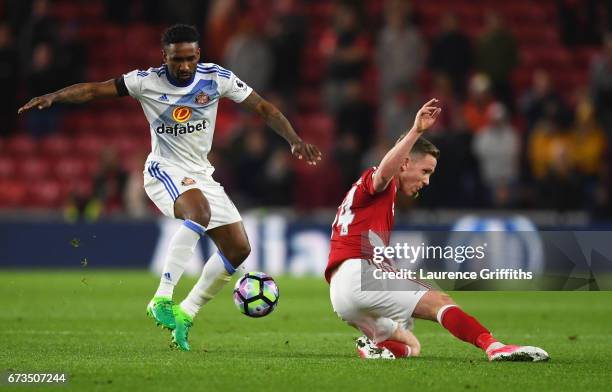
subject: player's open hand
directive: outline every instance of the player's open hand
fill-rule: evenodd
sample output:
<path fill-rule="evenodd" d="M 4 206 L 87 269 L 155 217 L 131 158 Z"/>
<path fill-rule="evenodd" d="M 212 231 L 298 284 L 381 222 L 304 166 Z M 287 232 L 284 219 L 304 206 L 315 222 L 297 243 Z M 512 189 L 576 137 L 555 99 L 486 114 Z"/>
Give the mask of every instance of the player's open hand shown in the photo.
<path fill-rule="evenodd" d="M 434 98 L 427 102 L 418 112 L 415 119 L 414 127 L 418 132 L 422 132 L 431 127 L 435 122 L 437 118 L 441 111 L 441 107 L 435 106 L 439 101 Z"/>
<path fill-rule="evenodd" d="M 312 144 L 305 143 L 301 140 L 296 142 L 291 145 L 291 153 L 299 159 L 303 159 L 310 165 L 315 165 L 321 160 L 322 154 L 316 146 Z"/>
<path fill-rule="evenodd" d="M 52 94 L 48 94 L 42 96 L 33 98 L 27 103 L 23 106 L 18 109 L 18 114 L 22 114 L 21 113 L 36 107 L 39 110 L 47 108 L 51 106 L 53 102 L 53 98 Z"/>

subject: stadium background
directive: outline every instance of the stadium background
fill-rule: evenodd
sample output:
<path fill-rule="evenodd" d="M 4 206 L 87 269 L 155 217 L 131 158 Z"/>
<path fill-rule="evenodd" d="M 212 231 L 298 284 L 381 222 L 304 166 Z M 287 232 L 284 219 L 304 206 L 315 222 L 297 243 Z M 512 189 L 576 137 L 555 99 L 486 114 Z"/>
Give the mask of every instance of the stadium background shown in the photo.
<path fill-rule="evenodd" d="M 249 234 L 256 244 L 251 262 L 263 267 L 268 249 L 291 265 L 293 259 L 317 259 L 316 265 L 296 270 L 317 273 L 323 268 L 328 230 L 338 203 L 364 167 L 375 164 L 411 122 L 416 110 L 428 97 L 440 98 L 444 115 L 427 135 L 443 153 L 431 184 L 417 200 L 399 200 L 397 222 L 400 228 L 449 228 L 464 216 L 527 217 L 539 228 L 608 228 L 612 218 L 610 204 L 612 181 L 608 142 L 612 127 L 612 43 L 610 2 L 598 1 L 349 1 L 181 1 L 180 7 L 169 1 L 0 1 L 0 75 L 3 91 L 0 128 L 0 227 L 4 266 L 80 266 L 88 256 L 90 266 L 146 266 L 161 242 L 167 224 L 147 198 L 142 187 L 142 165 L 151 145 L 148 127 L 138 103 L 130 98 L 98 101 L 83 105 L 61 105 L 16 117 L 16 109 L 30 98 L 81 81 L 104 81 L 130 71 L 161 64 L 159 37 L 164 28 L 177 21 L 196 25 L 202 36 L 202 61 L 216 62 L 230 69 L 283 110 L 304 139 L 321 147 L 325 159 L 315 168 L 291 158 L 287 145 L 258 119 L 229 101 L 220 104 L 213 150 L 209 157 L 216 168 L 215 174 L 248 220 Z M 138 246 L 119 246 L 122 237 Z M 27 246 L 33 235 L 41 246 Z M 78 256 L 72 240 L 82 243 Z"/>

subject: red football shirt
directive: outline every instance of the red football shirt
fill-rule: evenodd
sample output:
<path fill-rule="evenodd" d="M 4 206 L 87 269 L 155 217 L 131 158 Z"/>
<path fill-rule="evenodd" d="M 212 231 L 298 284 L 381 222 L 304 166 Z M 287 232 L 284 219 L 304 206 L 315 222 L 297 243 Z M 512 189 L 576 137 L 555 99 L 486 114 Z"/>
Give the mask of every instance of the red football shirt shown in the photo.
<path fill-rule="evenodd" d="M 394 203 L 397 189 L 395 179 L 390 182 L 386 189 L 379 193 L 375 192 L 373 185 L 373 177 L 376 167 L 372 167 L 364 172 L 358 181 L 354 183 L 339 207 L 332 226 L 331 247 L 327 266 L 325 272 L 325 278 L 329 282 L 333 270 L 346 260 L 352 258 L 372 259 L 372 246 L 388 246 L 390 233 L 394 224 Z M 379 237 L 382 243 L 376 239 L 372 241 L 375 236 Z"/>

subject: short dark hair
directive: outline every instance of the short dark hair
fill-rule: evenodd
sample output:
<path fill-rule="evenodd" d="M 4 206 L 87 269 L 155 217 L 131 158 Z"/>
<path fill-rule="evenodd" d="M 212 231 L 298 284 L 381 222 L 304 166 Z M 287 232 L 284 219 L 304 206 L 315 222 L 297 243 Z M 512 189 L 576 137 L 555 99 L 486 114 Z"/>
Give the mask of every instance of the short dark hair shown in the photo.
<path fill-rule="evenodd" d="M 427 154 L 431 155 L 435 158 L 438 159 L 440 155 L 440 150 L 430 141 L 423 137 L 419 137 L 416 141 L 409 154 L 422 154 L 426 155 Z M 396 142 L 396 144 L 400 142 L 406 135 L 408 133 L 403 133 Z"/>
<path fill-rule="evenodd" d="M 199 34 L 197 30 L 194 26 L 183 24 L 176 24 L 166 29 L 162 35 L 161 43 L 164 47 L 171 44 L 180 43 L 191 43 L 193 42 L 198 43 L 200 38 Z"/>

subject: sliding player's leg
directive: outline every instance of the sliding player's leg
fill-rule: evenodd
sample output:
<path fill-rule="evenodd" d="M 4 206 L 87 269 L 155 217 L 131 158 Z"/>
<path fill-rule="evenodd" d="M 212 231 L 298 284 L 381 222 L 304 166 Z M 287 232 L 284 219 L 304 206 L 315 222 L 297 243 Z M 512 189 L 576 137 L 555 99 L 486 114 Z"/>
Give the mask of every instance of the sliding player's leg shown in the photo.
<path fill-rule="evenodd" d="M 483 350 L 491 361 L 540 361 L 549 359 L 548 353 L 538 347 L 528 346 L 505 345 L 494 338 L 488 329 L 483 326 L 478 320 L 466 313 L 445 293 L 438 291 L 430 291 L 420 299 L 412 315 L 417 318 L 436 321 L 456 337 Z"/>
<path fill-rule="evenodd" d="M 378 344 L 380 347 L 384 347 L 388 349 L 397 357 L 420 356 L 421 347 L 420 343 L 414 334 L 410 330 L 405 328 L 400 324 L 391 336 L 386 340 Z"/>
<path fill-rule="evenodd" d="M 425 295 L 430 288 L 417 281 L 409 281 L 403 282 L 405 287 L 416 291 L 405 290 L 391 291 L 382 312 L 396 322 L 397 326 L 391 335 L 386 340 L 377 342 L 378 347 L 385 348 L 392 352 L 396 358 L 419 356 L 421 351 L 421 347 L 420 343 L 412 331 L 414 324 L 412 316 L 413 311 L 421 297 Z"/>
<path fill-rule="evenodd" d="M 364 358 L 391 358 L 418 355 L 420 351 L 420 345 L 417 339 L 409 330 L 408 321 L 419 299 L 427 292 L 427 288 L 415 282 L 411 289 L 415 291 L 391 290 L 366 290 L 361 283 L 362 274 L 361 265 L 367 262 L 357 259 L 346 260 L 335 272 L 330 283 L 330 296 L 333 307 L 338 316 L 350 325 L 362 331 L 365 336 L 358 338 L 356 343 L 359 355 Z"/>
<path fill-rule="evenodd" d="M 175 329 L 176 323 L 172 308 L 174 304 L 172 299 L 174 288 L 183 274 L 186 265 L 194 254 L 195 248 L 201 236 L 205 234 L 211 216 L 210 207 L 207 199 L 199 189 L 189 189 L 176 198 L 174 205 L 174 216 L 185 221 L 172 238 L 168 248 L 160 281 L 157 291 L 147 307 L 148 314 L 154 318 L 157 323 L 169 329 Z"/>

